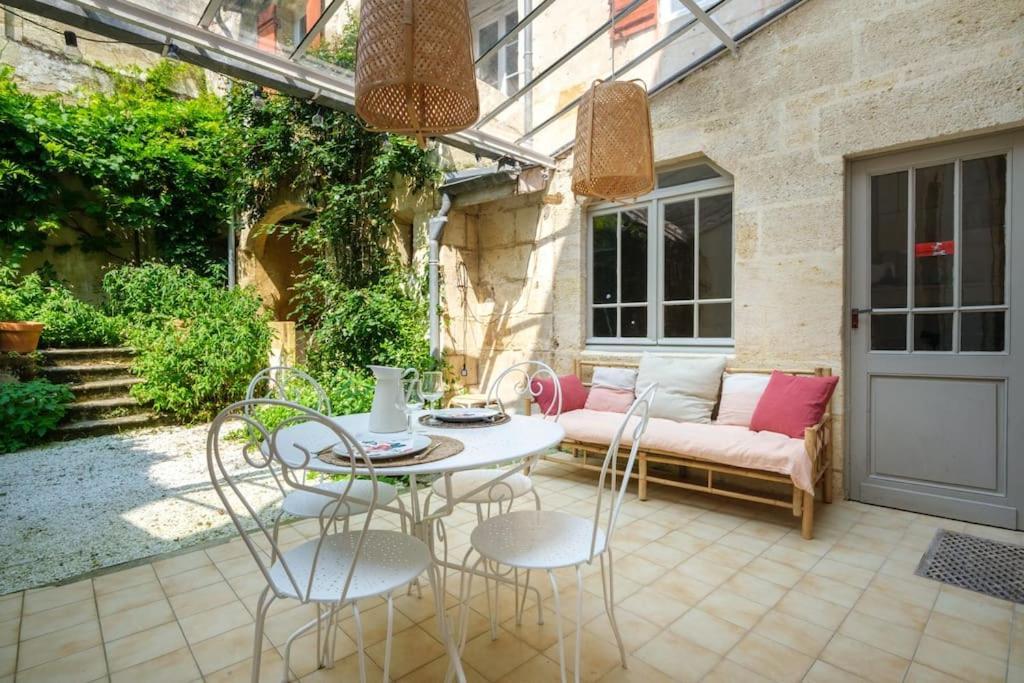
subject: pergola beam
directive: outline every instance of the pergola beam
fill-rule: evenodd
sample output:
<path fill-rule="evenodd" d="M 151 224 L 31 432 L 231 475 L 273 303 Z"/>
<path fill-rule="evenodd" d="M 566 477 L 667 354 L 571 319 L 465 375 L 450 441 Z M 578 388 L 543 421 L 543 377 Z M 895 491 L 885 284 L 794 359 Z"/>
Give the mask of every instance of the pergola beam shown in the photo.
<path fill-rule="evenodd" d="M 124 0 L 4 0 L 5 3 L 30 13 L 159 53 L 172 41 L 177 48 L 177 55 L 182 61 L 239 79 L 255 83 L 301 99 L 312 99 L 326 107 L 349 112 L 354 112 L 354 84 L 351 78 L 334 70 L 288 59 L 284 56 L 262 51 L 258 47 L 238 41 Z M 494 135 L 476 130 L 469 130 L 438 138 L 451 146 L 492 158 L 507 157 L 552 168 L 556 164 L 553 158 Z"/>
<path fill-rule="evenodd" d="M 699 6 L 695 0 L 679 0 L 690 12 L 693 16 L 703 24 L 735 55 L 737 54 L 737 45 L 734 39 L 726 32 Z"/>
<path fill-rule="evenodd" d="M 477 57 L 476 64 L 479 65 L 496 52 L 503 46 L 510 42 L 524 29 L 533 22 L 540 13 L 556 0 L 544 0 L 534 8 L 520 21 L 494 44 Z"/>
<path fill-rule="evenodd" d="M 226 0 L 209 0 L 209 1 L 200 18 L 198 24 L 199 27 L 208 29 Z"/>
<path fill-rule="evenodd" d="M 332 0 L 328 5 L 314 24 L 307 32 L 300 43 L 292 52 L 289 57 L 292 60 L 297 60 L 310 48 L 318 36 L 322 34 L 328 22 L 346 0 Z"/>

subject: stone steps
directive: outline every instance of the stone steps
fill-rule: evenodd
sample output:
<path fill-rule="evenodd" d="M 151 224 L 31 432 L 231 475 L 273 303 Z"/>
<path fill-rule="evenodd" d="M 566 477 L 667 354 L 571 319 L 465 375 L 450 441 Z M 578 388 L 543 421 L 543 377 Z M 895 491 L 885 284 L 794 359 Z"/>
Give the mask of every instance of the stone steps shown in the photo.
<path fill-rule="evenodd" d="M 57 437 L 67 439 L 106 434 L 123 430 L 161 424 L 159 416 L 151 412 L 130 395 L 131 387 L 144 381 L 130 374 L 134 350 L 126 347 L 109 348 L 59 349 L 45 349 L 41 351 L 43 362 L 39 369 L 40 374 L 51 381 L 67 384 L 75 396 L 57 430 Z"/>

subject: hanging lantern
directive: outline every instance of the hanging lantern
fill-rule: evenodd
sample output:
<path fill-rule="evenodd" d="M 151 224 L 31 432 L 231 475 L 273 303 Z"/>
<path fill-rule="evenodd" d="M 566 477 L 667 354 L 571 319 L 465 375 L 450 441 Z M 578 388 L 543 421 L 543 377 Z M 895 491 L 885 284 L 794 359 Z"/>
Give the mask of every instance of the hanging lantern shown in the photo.
<path fill-rule="evenodd" d="M 371 129 L 412 136 L 424 147 L 426 137 L 460 131 L 474 124 L 479 114 L 479 103 L 471 38 L 471 30 L 466 0 L 364 0 L 361 4 L 355 78 L 356 112 Z"/>
<path fill-rule="evenodd" d="M 575 194 L 611 201 L 637 197 L 651 191 L 654 187 L 653 151 L 649 107 L 646 89 L 637 81 L 599 81 L 595 82 L 582 98 L 578 110 L 572 181 L 572 189 Z"/>

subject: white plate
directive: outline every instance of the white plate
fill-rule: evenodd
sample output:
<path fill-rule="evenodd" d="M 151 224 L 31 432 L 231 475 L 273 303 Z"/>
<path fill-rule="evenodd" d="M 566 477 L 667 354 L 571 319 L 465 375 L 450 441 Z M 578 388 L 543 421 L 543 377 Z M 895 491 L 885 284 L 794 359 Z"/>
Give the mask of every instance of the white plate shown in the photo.
<path fill-rule="evenodd" d="M 500 414 L 498 410 L 487 408 L 449 408 L 433 411 L 433 414 L 438 420 L 448 422 L 474 422 L 492 419 Z"/>
<path fill-rule="evenodd" d="M 362 446 L 370 460 L 382 460 L 400 457 L 419 452 L 430 446 L 431 442 L 430 437 L 424 434 L 413 434 L 406 432 L 392 435 L 376 434 L 358 434 L 355 438 Z M 334 446 L 335 454 L 345 458 L 348 454 L 347 450 Z"/>

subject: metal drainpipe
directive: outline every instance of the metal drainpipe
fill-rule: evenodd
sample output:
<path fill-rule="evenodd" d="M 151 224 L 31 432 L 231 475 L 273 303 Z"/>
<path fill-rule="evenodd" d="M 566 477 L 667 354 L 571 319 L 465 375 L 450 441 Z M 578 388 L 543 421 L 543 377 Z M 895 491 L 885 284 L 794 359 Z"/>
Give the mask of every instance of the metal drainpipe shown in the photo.
<path fill-rule="evenodd" d="M 451 207 L 451 197 L 446 193 L 442 193 L 441 204 L 438 214 L 428 220 L 428 278 L 429 300 L 429 342 L 431 355 L 437 360 L 441 361 L 441 349 L 439 303 L 439 252 L 440 242 L 448 217 L 448 213 Z"/>
<path fill-rule="evenodd" d="M 234 288 L 236 284 L 236 232 L 237 216 L 233 214 L 229 221 L 227 241 L 227 272 L 228 288 Z"/>

